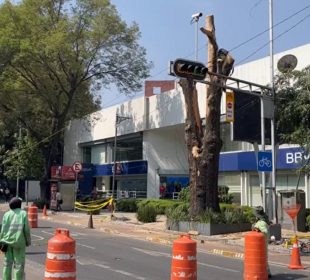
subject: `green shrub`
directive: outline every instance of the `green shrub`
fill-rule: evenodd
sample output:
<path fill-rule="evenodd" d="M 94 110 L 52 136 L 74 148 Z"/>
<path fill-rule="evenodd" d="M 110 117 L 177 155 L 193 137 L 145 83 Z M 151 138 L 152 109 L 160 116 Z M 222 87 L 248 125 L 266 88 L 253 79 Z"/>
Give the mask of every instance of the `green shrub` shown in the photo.
<path fill-rule="evenodd" d="M 211 209 L 206 209 L 202 214 L 197 217 L 197 221 L 202 222 L 200 223 L 205 223 L 220 224 L 225 223 L 225 219 L 223 213 L 221 212 L 219 213 L 215 212 Z"/>
<path fill-rule="evenodd" d="M 229 187 L 224 185 L 220 185 L 219 187 L 218 185 L 218 189 L 219 201 L 220 203 L 224 203 L 231 204 L 233 200 L 233 195 L 227 192 L 229 192 Z"/>
<path fill-rule="evenodd" d="M 165 213 L 167 218 L 168 219 L 174 221 L 188 221 L 189 219 L 189 211 L 188 213 L 189 208 L 189 204 L 187 203 L 182 203 L 178 205 L 176 203 L 174 206 L 167 208 Z"/>
<path fill-rule="evenodd" d="M 241 208 L 235 208 L 237 209 L 230 210 L 226 210 L 224 213 L 225 223 L 230 224 L 246 223 L 248 222 L 247 217 L 244 213 Z"/>
<path fill-rule="evenodd" d="M 116 202 L 116 207 L 117 211 L 128 212 L 137 212 L 138 206 L 138 204 L 139 200 L 131 198 L 130 199 L 126 199 L 118 200 Z"/>
<path fill-rule="evenodd" d="M 178 198 L 183 202 L 189 203 L 190 201 L 190 189 L 191 188 L 188 187 L 184 188 L 180 191 L 179 196 Z"/>
<path fill-rule="evenodd" d="M 256 220 L 256 218 L 253 212 L 253 208 L 249 206 L 241 206 L 241 209 L 245 218 L 246 222 L 254 224 Z"/>
<path fill-rule="evenodd" d="M 49 208 L 49 202 L 48 204 L 47 200 L 39 198 L 35 199 L 33 202 L 38 208 L 39 209 L 43 209 L 45 204 L 46 206 L 47 204 L 47 208 Z"/>
<path fill-rule="evenodd" d="M 239 206 L 233 205 L 235 204 L 220 203 L 220 208 L 222 212 L 226 211 L 227 210 L 231 211 L 237 208 Z"/>
<path fill-rule="evenodd" d="M 156 222 L 157 213 L 157 209 L 152 205 L 145 204 L 147 205 L 140 205 L 137 212 L 137 218 L 140 222 L 147 223 Z"/>
<path fill-rule="evenodd" d="M 167 208 L 174 207 L 179 204 L 183 203 L 177 200 L 173 200 L 155 199 L 143 199 L 145 200 L 140 200 L 138 203 L 138 208 L 139 208 L 146 205 L 150 205 L 156 208 L 157 214 L 161 215 L 165 214 Z"/>

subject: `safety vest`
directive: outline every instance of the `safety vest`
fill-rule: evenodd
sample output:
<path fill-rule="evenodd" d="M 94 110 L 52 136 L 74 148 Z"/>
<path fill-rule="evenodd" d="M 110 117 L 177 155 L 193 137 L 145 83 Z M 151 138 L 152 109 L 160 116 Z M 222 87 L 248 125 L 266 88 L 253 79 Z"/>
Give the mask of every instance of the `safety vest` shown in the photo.
<path fill-rule="evenodd" d="M 27 215 L 26 211 L 17 208 L 18 209 L 12 209 L 8 211 L 4 214 L 2 222 L 2 226 L 0 236 L 0 240 L 15 248 L 20 248 L 31 245 L 30 227 L 29 227 Z"/>

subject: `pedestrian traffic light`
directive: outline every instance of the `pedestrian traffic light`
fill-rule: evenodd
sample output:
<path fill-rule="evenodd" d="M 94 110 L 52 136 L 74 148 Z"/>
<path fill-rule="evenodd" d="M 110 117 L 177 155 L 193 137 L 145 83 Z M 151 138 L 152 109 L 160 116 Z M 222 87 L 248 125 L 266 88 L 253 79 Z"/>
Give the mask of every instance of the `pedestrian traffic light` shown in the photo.
<path fill-rule="evenodd" d="M 174 73 L 176 76 L 190 79 L 199 80 L 204 80 L 208 71 L 208 68 L 203 64 L 199 62 L 187 60 L 185 59 L 176 59 L 173 64 L 173 69 Z"/>

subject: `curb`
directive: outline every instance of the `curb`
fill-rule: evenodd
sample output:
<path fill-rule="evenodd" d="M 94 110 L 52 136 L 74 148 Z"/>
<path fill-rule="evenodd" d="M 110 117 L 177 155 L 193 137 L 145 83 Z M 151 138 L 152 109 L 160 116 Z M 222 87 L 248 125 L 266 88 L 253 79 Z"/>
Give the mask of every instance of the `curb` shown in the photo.
<path fill-rule="evenodd" d="M 208 252 L 216 255 L 221 255 L 227 257 L 235 258 L 240 259 L 244 259 L 244 253 L 235 252 L 231 251 L 222 250 L 218 249 L 211 249 L 213 250 L 209 250 Z"/>

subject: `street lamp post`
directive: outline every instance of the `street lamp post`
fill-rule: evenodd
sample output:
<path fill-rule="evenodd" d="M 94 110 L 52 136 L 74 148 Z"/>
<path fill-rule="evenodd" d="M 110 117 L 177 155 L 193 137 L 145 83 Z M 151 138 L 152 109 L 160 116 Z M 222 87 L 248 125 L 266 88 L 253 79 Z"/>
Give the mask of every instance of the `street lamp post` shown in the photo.
<path fill-rule="evenodd" d="M 116 173 L 115 175 L 116 165 L 116 158 L 117 140 L 117 128 L 119 124 L 123 121 L 130 119 L 130 117 L 118 116 L 120 115 L 116 114 L 115 125 L 115 133 L 114 142 L 113 159 L 113 168 L 112 172 L 113 176 L 112 183 L 112 197 L 114 197 L 115 185 L 115 179 Z"/>
<path fill-rule="evenodd" d="M 276 158 L 275 135 L 275 105 L 273 105 L 273 109 L 271 121 L 271 139 L 272 161 L 272 165 L 271 182 L 272 202 L 273 221 L 276 223 L 278 222 L 277 208 L 277 204 L 276 181 Z M 273 0 L 269 0 L 269 37 L 270 45 L 269 43 L 270 59 L 270 86 L 272 89 L 273 100 L 273 104 L 275 104 L 275 100 L 274 79 L 274 57 L 273 34 Z"/>
<path fill-rule="evenodd" d="M 198 23 L 199 19 L 203 14 L 201 12 L 199 13 L 193 14 L 192 17 L 191 23 L 196 23 L 195 30 L 195 59 L 197 62 L 198 58 L 198 29 L 199 31 L 198 27 Z"/>

